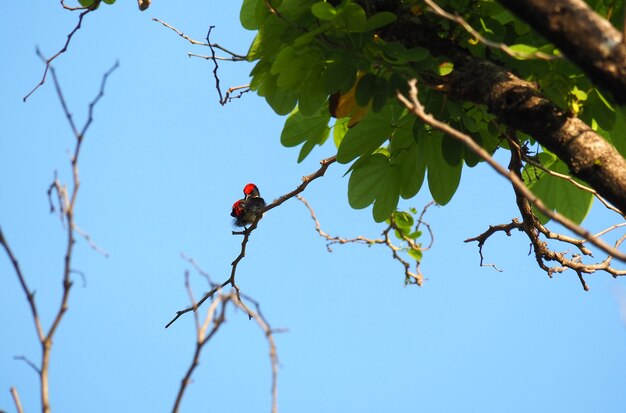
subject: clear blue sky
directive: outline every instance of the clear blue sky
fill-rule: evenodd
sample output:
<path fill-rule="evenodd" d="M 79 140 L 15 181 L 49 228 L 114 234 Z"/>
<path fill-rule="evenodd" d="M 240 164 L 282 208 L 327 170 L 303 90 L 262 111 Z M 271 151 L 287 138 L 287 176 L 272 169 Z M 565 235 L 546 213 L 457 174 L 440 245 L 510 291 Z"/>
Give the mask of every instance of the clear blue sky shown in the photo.
<path fill-rule="evenodd" d="M 57 412 L 170 412 L 181 379 L 192 357 L 195 330 L 190 313 L 165 331 L 164 326 L 178 310 L 188 305 L 183 273 L 191 266 L 180 258 L 181 251 L 197 260 L 216 282 L 227 278 L 241 238 L 231 235 L 230 207 L 248 181 L 257 183 L 268 201 L 291 190 L 333 152 L 332 144 L 314 151 L 304 163 L 296 164 L 298 149 L 280 147 L 279 137 L 284 119 L 275 115 L 259 97 L 250 94 L 221 108 L 218 103 L 209 61 L 188 58 L 186 52 L 206 53 L 150 19 L 157 16 L 201 41 L 210 25 L 215 25 L 212 40 L 244 54 L 253 36 L 238 23 L 239 2 L 156 1 L 148 11 L 140 13 L 134 1 L 120 1 L 87 16 L 66 53 L 55 64 L 68 104 L 79 126 L 84 122 L 87 105 L 96 94 L 102 74 L 118 59 L 121 66 L 110 78 L 83 147 L 80 169 L 82 182 L 75 219 L 111 257 L 106 259 L 78 240 L 74 267 L 85 274 L 86 286 L 77 274 L 68 312 L 55 338 L 51 368 L 51 404 Z M 243 291 L 258 300 L 272 327 L 289 330 L 276 336 L 279 358 L 279 410 L 283 412 L 624 412 L 626 395 L 621 386 L 626 368 L 626 330 L 619 311 L 625 283 L 602 274 L 587 277 L 591 292 L 583 291 L 574 272 L 548 279 L 528 253 L 528 240 L 518 233 L 495 236 L 485 248 L 486 259 L 504 272 L 479 267 L 477 248 L 461 241 L 517 216 L 511 188 L 483 165 L 465 170 L 459 192 L 448 206 L 431 210 L 426 217 L 435 232 L 435 247 L 425 254 L 422 270 L 428 279 L 423 288 L 403 286 L 402 269 L 385 248 L 343 245 L 328 253 L 304 206 L 294 199 L 267 214 L 254 233 L 236 279 Z M 18 2 L 5 5 L 0 34 L 0 223 L 36 295 L 46 326 L 59 301 L 64 232 L 58 219 L 49 213 L 46 191 L 56 171 L 69 184 L 68 151 L 74 145 L 50 80 L 24 104 L 21 99 L 38 81 L 44 68 L 34 52 L 37 45 L 48 57 L 59 49 L 78 18 L 52 1 Z M 219 335 L 206 347 L 181 411 L 265 412 L 270 410 L 270 367 L 264 335 L 241 311 L 231 311 Z M 26 301 L 5 255 L 0 253 L 0 410 L 15 412 L 8 388 L 17 386 L 27 413 L 39 410 L 36 375 L 25 363 L 12 359 L 19 354 L 38 361 L 39 350 Z M 332 165 L 326 176 L 310 185 L 304 195 L 313 205 L 324 229 L 332 234 L 378 236 L 383 227 L 374 224 L 369 210 L 353 211 L 347 204 L 346 166 Z M 225 87 L 247 83 L 250 64 L 222 64 L 220 74 Z M 610 219 L 596 206 L 587 224 L 594 231 L 604 227 Z M 406 205 L 420 208 L 430 200 L 427 189 Z M 192 277 L 197 296 L 206 290 L 202 278 Z"/>

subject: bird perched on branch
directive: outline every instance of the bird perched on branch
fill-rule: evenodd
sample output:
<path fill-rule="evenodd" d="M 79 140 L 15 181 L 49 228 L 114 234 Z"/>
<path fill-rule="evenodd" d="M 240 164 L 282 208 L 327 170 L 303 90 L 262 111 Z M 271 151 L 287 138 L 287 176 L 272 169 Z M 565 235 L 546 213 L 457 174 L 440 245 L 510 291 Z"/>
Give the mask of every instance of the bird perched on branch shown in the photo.
<path fill-rule="evenodd" d="M 235 202 L 232 207 L 231 215 L 234 219 L 233 225 L 240 227 L 245 227 L 253 223 L 256 217 L 259 213 L 266 205 L 264 200 L 261 196 L 256 184 L 250 183 L 243 188 L 244 198 Z"/>

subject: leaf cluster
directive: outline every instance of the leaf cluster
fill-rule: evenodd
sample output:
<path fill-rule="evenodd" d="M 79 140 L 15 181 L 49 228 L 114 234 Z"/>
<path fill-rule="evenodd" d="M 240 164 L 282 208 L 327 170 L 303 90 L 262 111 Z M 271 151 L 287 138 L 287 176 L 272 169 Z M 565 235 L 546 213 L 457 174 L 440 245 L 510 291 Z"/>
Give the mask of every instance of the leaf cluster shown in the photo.
<path fill-rule="evenodd" d="M 430 113 L 469 135 L 491 153 L 499 149 L 508 150 L 508 144 L 501 138 L 504 128 L 484 108 L 470 103 L 453 101 L 433 85 L 432 78 L 442 79 L 454 73 L 454 65 L 444 56 L 434 56 L 423 47 L 408 48 L 400 41 L 387 41 L 380 35 L 382 29 L 393 26 L 401 13 L 410 13 L 417 19 L 433 23 L 439 37 L 447 39 L 477 57 L 495 61 L 537 84 L 550 99 L 580 117 L 608 139 L 626 130 L 625 115 L 552 45 L 494 0 L 441 0 L 436 3 L 462 18 L 491 44 L 481 41 L 461 25 L 426 11 L 423 3 L 417 0 L 392 2 L 394 9 L 376 12 L 369 1 L 261 0 L 244 0 L 240 16 L 243 27 L 258 31 L 247 56 L 255 65 L 251 73 L 251 89 L 262 95 L 277 114 L 288 115 L 281 137 L 282 144 L 289 147 L 301 146 L 298 161 L 302 161 L 316 146 L 325 144 L 332 133 L 339 163 L 351 164 L 347 198 L 353 208 L 364 208 L 372 205 L 373 217 L 378 222 L 386 221 L 396 209 L 400 198 L 409 199 L 416 196 L 426 180 L 431 196 L 442 206 L 451 200 L 460 183 L 463 167 L 474 167 L 481 159 L 457 142 L 419 122 L 396 102 L 395 93 L 405 90 L 406 81 L 411 78 L 420 78 L 420 97 Z M 581 222 L 590 208 L 592 197 L 567 181 L 527 167 L 523 173 L 527 185 L 550 206 L 576 222 Z M 535 159 L 544 167 L 569 176 L 566 166 L 544 149 L 535 147 Z M 596 0 L 592 5 L 605 14 L 613 13 L 622 2 Z M 529 147 L 536 145 L 532 137 L 522 135 L 523 144 Z M 626 154 L 626 144 L 614 142 L 622 152 Z M 493 43 L 509 47 L 493 47 Z"/>

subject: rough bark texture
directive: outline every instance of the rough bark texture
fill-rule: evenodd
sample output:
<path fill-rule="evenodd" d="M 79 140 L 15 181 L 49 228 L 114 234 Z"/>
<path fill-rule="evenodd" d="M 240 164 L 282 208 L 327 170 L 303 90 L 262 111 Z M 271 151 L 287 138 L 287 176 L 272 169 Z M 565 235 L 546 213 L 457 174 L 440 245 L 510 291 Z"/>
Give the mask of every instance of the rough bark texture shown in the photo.
<path fill-rule="evenodd" d="M 493 62 L 473 57 L 469 52 L 450 41 L 439 37 L 436 25 L 425 17 L 416 18 L 408 13 L 399 13 L 399 19 L 379 34 L 385 39 L 402 41 L 407 47 L 421 46 L 430 50 L 433 55 L 446 56 L 454 62 L 455 68 L 452 75 L 441 79 L 449 95 L 453 98 L 484 105 L 504 124 L 526 133 L 532 136 L 566 163 L 573 175 L 587 182 L 601 195 L 622 211 L 626 213 L 626 161 L 613 146 L 579 119 L 571 116 L 542 95 L 540 91 L 531 83 L 521 79 L 511 72 Z"/>
<path fill-rule="evenodd" d="M 484 105 L 505 124 L 532 136 L 566 163 L 573 175 L 587 182 L 602 195 L 622 211 L 626 211 L 626 160 L 604 139 L 578 118 L 570 116 L 543 96 L 532 84 L 521 79 L 499 66 L 490 62 L 472 59 L 456 71 L 450 86 L 451 95 L 460 99 Z"/>
<path fill-rule="evenodd" d="M 499 0 L 499 2 L 510 10 L 554 44 L 572 61 L 579 67 L 598 85 L 612 94 L 618 103 L 626 103 L 626 44 L 622 42 L 622 34 L 613 27 L 611 23 L 597 14 L 583 0 Z"/>

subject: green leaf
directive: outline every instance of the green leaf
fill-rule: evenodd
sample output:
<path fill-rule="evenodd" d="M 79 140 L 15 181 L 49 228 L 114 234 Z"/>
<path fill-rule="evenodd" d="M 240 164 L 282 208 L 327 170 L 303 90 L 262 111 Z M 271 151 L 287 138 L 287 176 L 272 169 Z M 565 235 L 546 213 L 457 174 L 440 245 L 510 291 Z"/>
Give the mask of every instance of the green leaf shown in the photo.
<path fill-rule="evenodd" d="M 264 97 L 268 103 L 272 108 L 278 115 L 286 115 L 290 113 L 296 105 L 297 101 L 297 96 L 293 91 L 276 88 L 273 93 L 269 93 Z"/>
<path fill-rule="evenodd" d="M 616 119 L 613 129 L 611 132 L 612 140 L 613 144 L 622 156 L 626 157 L 626 108 L 618 108 Z"/>
<path fill-rule="evenodd" d="M 412 128 L 407 132 L 410 136 L 410 144 L 406 147 L 394 151 L 393 163 L 398 169 L 398 178 L 400 189 L 400 195 L 405 199 L 411 198 L 417 194 L 423 184 L 427 163 L 424 143 L 419 133 L 425 133 L 422 123 L 417 122 L 414 117 L 412 125 L 401 123 L 399 129 L 394 135 L 391 147 L 404 133 L 404 128 Z"/>
<path fill-rule="evenodd" d="M 350 118 L 346 117 L 341 119 L 336 120 L 335 124 L 333 127 L 333 142 L 338 149 L 344 137 L 348 130 L 348 125 Z"/>
<path fill-rule="evenodd" d="M 414 223 L 413 215 L 403 211 L 399 211 L 393 215 L 395 225 L 404 231 L 402 232 L 409 232 Z"/>
<path fill-rule="evenodd" d="M 352 208 L 358 209 L 362 209 L 372 204 L 378 193 L 383 191 L 388 179 L 387 179 L 390 172 L 390 167 L 387 156 L 378 153 L 372 155 L 366 156 L 357 161 L 350 176 L 348 188 L 348 200 Z"/>
<path fill-rule="evenodd" d="M 422 61 L 429 57 L 431 53 L 427 49 L 420 47 L 416 47 L 407 50 L 402 56 L 406 61 L 411 62 L 417 62 Z"/>
<path fill-rule="evenodd" d="M 296 55 L 296 50 L 290 46 L 286 46 L 278 54 L 269 72 L 278 76 L 276 83 L 277 86 L 282 89 L 292 89 L 301 83 L 302 78 L 306 75 L 307 71 L 304 64 L 303 60 Z"/>
<path fill-rule="evenodd" d="M 377 113 L 368 113 L 365 118 L 347 132 L 341 143 L 338 150 L 337 157 L 338 162 L 343 163 L 347 163 L 362 155 L 369 155 L 378 148 L 390 137 L 393 129 L 390 105 L 387 109 Z"/>
<path fill-rule="evenodd" d="M 348 2 L 342 15 L 343 18 L 346 23 L 347 29 L 350 32 L 362 32 L 366 30 L 366 14 L 362 7 L 357 4 Z"/>
<path fill-rule="evenodd" d="M 80 5 L 83 7 L 92 7 L 94 4 L 95 3 L 99 1 L 100 0 L 79 0 Z"/>
<path fill-rule="evenodd" d="M 604 131 L 611 131 L 616 120 L 616 114 L 614 109 L 602 95 L 594 88 L 595 93 L 590 94 L 585 106 L 591 116 Z"/>
<path fill-rule="evenodd" d="M 527 166 L 524 171 L 527 175 L 522 175 L 531 182 L 527 185 L 542 201 L 549 209 L 555 210 L 578 224 L 582 222 L 590 209 L 594 196 L 590 193 L 579 189 L 569 182 L 563 179 L 552 176 L 531 166 Z M 541 153 L 539 159 L 544 166 L 555 172 L 565 175 L 570 175 L 567 166 L 553 155 L 549 154 Z M 533 209 L 540 221 L 544 224 L 549 221 L 548 217 L 544 215 L 535 208 Z M 531 172 L 531 168 L 536 169 Z"/>
<path fill-rule="evenodd" d="M 445 205 L 451 200 L 459 185 L 462 171 L 462 163 L 453 166 L 447 163 L 443 156 L 442 149 L 442 135 L 435 133 L 431 133 L 423 139 L 426 147 L 428 174 L 427 178 L 430 191 L 433 198 L 439 205 Z"/>
<path fill-rule="evenodd" d="M 377 29 L 387 25 L 395 21 L 397 17 L 394 13 L 383 11 L 384 12 L 377 13 L 369 18 L 366 23 L 365 27 L 365 31 L 368 31 Z"/>
<path fill-rule="evenodd" d="M 381 111 L 385 105 L 387 101 L 387 83 L 386 79 L 378 76 L 375 80 L 375 85 L 373 98 L 372 105 L 372 110 L 376 113 Z"/>
<path fill-rule="evenodd" d="M 580 224 L 584 219 L 590 208 L 593 200 L 593 195 L 588 192 L 580 190 L 571 183 L 561 178 L 552 176 L 545 172 L 531 165 L 527 165 L 524 170 L 522 175 L 526 184 L 542 201 L 547 208 L 555 210 L 573 221 Z M 555 172 L 565 175 L 570 175 L 567 166 L 552 153 L 542 152 L 537 157 L 538 161 L 545 167 Z M 550 219 L 533 207 L 535 213 L 543 224 L 547 223 Z"/>
<path fill-rule="evenodd" d="M 313 141 L 309 141 L 305 142 L 301 149 L 298 157 L 297 162 L 300 163 L 308 156 L 315 146 L 317 144 Z"/>
<path fill-rule="evenodd" d="M 378 194 L 372 211 L 375 222 L 382 222 L 389 218 L 390 215 L 394 212 L 397 207 L 399 198 L 398 183 L 392 168 L 390 168 L 386 176 L 386 183 Z"/>
<path fill-rule="evenodd" d="M 240 21 L 243 27 L 248 30 L 257 30 L 259 26 L 258 26 L 256 18 L 256 6 L 257 0 L 244 0 L 241 7 L 240 14 Z"/>
<path fill-rule="evenodd" d="M 103 0 L 103 2 L 110 5 L 115 3 L 116 0 Z"/>
<path fill-rule="evenodd" d="M 423 255 L 422 251 L 420 250 L 409 249 L 408 252 L 409 255 L 418 262 L 421 262 Z"/>
<path fill-rule="evenodd" d="M 444 159 L 449 165 L 454 166 L 458 165 L 463 159 L 463 151 L 464 147 L 462 143 L 455 139 L 448 136 L 449 135 L 444 135 L 442 139 L 442 154 Z"/>
<path fill-rule="evenodd" d="M 325 90 L 325 85 L 320 76 L 320 71 L 312 68 L 309 75 L 302 86 L 299 96 L 299 110 L 306 116 L 310 116 L 318 112 L 322 106 L 326 104 L 328 96 Z"/>
<path fill-rule="evenodd" d="M 280 139 L 283 146 L 290 147 L 296 146 L 306 141 L 312 141 L 316 143 L 320 141 L 320 137 L 329 130 L 328 126 L 329 118 L 328 112 L 309 117 L 305 117 L 300 111 L 297 110 L 289 116 L 285 123 Z"/>
<path fill-rule="evenodd" d="M 323 74 L 323 77 L 326 81 L 326 91 L 329 93 L 333 93 L 338 92 L 345 93 L 353 86 L 356 79 L 357 68 L 353 63 L 341 59 L 337 59 L 332 61 L 327 65 L 326 70 Z"/>
<path fill-rule="evenodd" d="M 356 87 L 355 94 L 356 101 L 360 106 L 364 107 L 368 105 L 373 96 L 376 89 L 376 84 L 377 76 L 372 73 L 367 73 L 362 76 L 358 82 Z"/>
<path fill-rule="evenodd" d="M 517 53 L 519 53 L 525 55 L 530 55 L 536 52 L 537 52 L 538 48 L 536 47 L 524 44 L 517 44 L 510 46 L 510 49 Z M 522 57 L 517 57 L 520 58 L 524 58 Z"/>
<path fill-rule="evenodd" d="M 320 2 L 314 3 L 311 7 L 311 11 L 314 16 L 321 20 L 328 20 L 326 21 L 334 20 L 337 16 L 337 12 L 334 7 L 330 4 L 321 0 Z"/>

